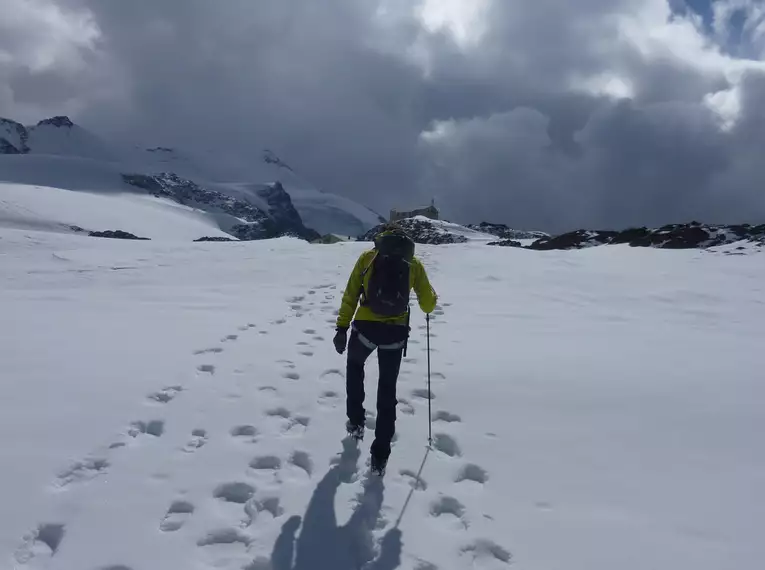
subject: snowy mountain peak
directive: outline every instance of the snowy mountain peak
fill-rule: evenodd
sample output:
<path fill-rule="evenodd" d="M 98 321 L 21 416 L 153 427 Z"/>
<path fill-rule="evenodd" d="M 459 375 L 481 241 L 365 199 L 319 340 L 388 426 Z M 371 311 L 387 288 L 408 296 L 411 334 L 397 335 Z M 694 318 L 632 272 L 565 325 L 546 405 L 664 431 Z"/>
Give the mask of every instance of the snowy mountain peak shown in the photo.
<path fill-rule="evenodd" d="M 55 116 L 50 118 L 39 121 L 37 125 L 38 127 L 41 126 L 50 125 L 59 128 L 70 128 L 75 126 L 68 116 Z"/>

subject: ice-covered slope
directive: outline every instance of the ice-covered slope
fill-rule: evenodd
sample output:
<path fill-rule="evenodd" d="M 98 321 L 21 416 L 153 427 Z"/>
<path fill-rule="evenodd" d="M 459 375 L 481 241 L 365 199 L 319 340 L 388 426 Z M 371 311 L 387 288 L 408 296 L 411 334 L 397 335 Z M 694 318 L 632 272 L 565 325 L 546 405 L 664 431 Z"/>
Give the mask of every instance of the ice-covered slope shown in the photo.
<path fill-rule="evenodd" d="M 338 195 L 328 193 L 313 189 L 300 189 L 292 186 L 288 191 L 296 208 L 307 225 L 324 235 L 332 233 L 340 235 L 357 237 L 385 220 L 380 215 L 365 207 L 353 201 Z"/>
<path fill-rule="evenodd" d="M 765 272 L 762 256 L 609 247 L 567 252 L 492 248 L 476 243 L 446 247 L 417 246 L 441 300 L 432 323 L 434 450 L 426 452 L 428 420 L 424 318 L 414 309 L 413 334 L 399 380 L 398 436 L 384 480 L 368 479 L 366 463 L 372 430 L 358 451 L 344 447 L 344 361 L 332 348 L 334 312 L 356 256 L 367 244 L 313 246 L 297 240 L 220 244 L 133 243 L 0 228 L 0 357 L 3 391 L 0 400 L 0 567 L 16 570 L 187 569 L 266 570 L 358 570 L 359 560 L 374 559 L 370 569 L 605 570 L 758 568 L 765 555 L 757 521 L 764 519 L 762 434 L 765 428 L 761 355 L 765 314 L 761 290 Z M 374 410 L 376 363 L 368 361 L 368 410 Z"/>
<path fill-rule="evenodd" d="M 0 228 L 12 228 L 52 232 L 79 233 L 95 231 L 121 230 L 143 237 L 162 240 L 192 240 L 207 236 L 229 236 L 218 228 L 213 221 L 201 211 L 153 197 L 126 193 L 97 194 L 47 187 L 0 183 Z"/>

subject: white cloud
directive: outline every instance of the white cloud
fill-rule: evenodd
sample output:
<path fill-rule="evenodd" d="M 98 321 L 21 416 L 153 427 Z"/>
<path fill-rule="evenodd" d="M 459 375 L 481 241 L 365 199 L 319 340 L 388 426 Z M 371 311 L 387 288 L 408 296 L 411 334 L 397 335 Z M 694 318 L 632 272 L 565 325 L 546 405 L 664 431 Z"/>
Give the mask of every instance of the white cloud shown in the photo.
<path fill-rule="evenodd" d="M 417 13 L 424 27 L 430 32 L 445 31 L 451 34 L 457 44 L 464 48 L 476 45 L 486 32 L 488 23 L 486 19 L 491 0 L 421 0 Z"/>
<path fill-rule="evenodd" d="M 100 36 L 100 32 L 91 15 L 88 11 L 80 9 L 66 10 L 56 3 L 49 0 L 0 0 L 0 65 L 6 66 L 23 67 L 34 73 L 49 71 L 54 68 L 69 70 L 87 65 L 83 59 L 83 50 L 93 49 Z"/>

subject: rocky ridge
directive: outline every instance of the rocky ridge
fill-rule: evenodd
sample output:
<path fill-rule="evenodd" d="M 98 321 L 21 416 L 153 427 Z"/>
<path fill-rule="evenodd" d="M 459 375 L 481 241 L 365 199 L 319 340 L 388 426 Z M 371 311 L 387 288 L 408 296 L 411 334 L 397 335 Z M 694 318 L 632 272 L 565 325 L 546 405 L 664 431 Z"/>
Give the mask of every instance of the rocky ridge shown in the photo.
<path fill-rule="evenodd" d="M 192 181 L 172 173 L 167 172 L 158 174 L 122 174 L 125 183 L 157 197 L 170 199 L 181 204 L 224 213 L 243 222 L 231 225 L 226 231 L 240 240 L 256 240 L 287 236 L 310 240 L 320 237 L 318 233 L 306 227 L 292 204 L 289 196 L 279 184 L 265 186 L 258 194 L 266 200 L 269 206 L 268 212 L 243 199 L 230 196 L 214 190 L 207 189 Z"/>

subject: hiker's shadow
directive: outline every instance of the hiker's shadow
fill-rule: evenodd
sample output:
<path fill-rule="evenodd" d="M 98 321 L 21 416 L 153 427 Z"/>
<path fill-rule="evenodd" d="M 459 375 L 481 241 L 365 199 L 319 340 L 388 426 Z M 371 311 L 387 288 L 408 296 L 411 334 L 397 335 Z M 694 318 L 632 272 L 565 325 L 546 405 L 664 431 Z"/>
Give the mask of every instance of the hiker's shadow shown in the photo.
<path fill-rule="evenodd" d="M 375 570 L 393 570 L 401 564 L 401 534 L 397 527 L 387 532 L 382 541 L 380 553 L 375 559 L 372 532 L 377 522 L 383 502 L 384 486 L 381 478 L 375 477 L 365 482 L 364 491 L 349 521 L 344 526 L 338 526 L 334 505 L 336 493 L 341 483 L 350 481 L 351 476 L 356 472 L 360 452 L 354 442 L 348 438 L 343 441 L 343 451 L 332 467 L 316 487 L 303 518 L 296 516 L 290 518 L 283 526 L 272 553 L 271 564 L 273 570 Z"/>

